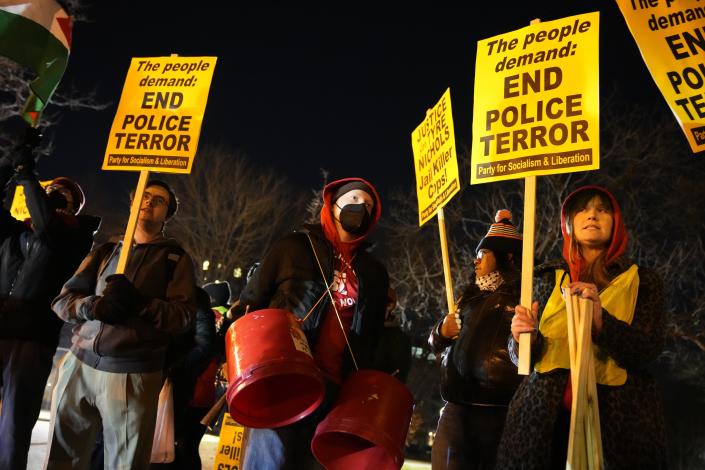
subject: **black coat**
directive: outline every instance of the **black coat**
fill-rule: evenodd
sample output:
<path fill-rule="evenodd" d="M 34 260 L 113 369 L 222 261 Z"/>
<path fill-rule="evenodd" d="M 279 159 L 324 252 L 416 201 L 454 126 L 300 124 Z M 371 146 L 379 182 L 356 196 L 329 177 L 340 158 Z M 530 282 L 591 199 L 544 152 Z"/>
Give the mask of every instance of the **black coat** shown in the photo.
<path fill-rule="evenodd" d="M 333 281 L 334 254 L 332 246 L 325 237 L 320 225 L 307 225 L 304 229 L 287 235 L 273 244 L 243 291 L 239 303 L 251 311 L 267 308 L 278 308 L 288 310 L 303 319 L 326 290 L 319 265 L 314 255 L 308 234 L 313 243 L 328 285 Z M 358 297 L 348 338 L 360 368 L 370 368 L 375 347 L 382 333 L 389 281 L 385 267 L 361 246 L 351 264 L 358 278 Z M 311 313 L 301 327 L 307 337 L 310 347 L 314 349 L 324 313 L 331 301 L 327 295 Z M 351 370 L 351 360 L 346 350 L 343 372 L 344 376 Z"/>
<path fill-rule="evenodd" d="M 512 276 L 493 292 L 480 290 L 473 281 L 464 291 L 459 306 L 462 323 L 461 330 L 456 340 L 447 339 L 439 335 L 442 318 L 432 330 L 429 341 L 435 353 L 443 351 L 441 362 L 441 395 L 446 401 L 458 404 L 486 404 L 507 406 L 522 379 L 508 354 L 507 341 L 515 306 L 519 299 L 519 276 Z"/>
<path fill-rule="evenodd" d="M 199 302 L 193 324 L 187 332 L 174 337 L 167 353 L 166 371 L 173 383 L 173 395 L 175 411 L 177 418 L 177 428 L 183 417 L 190 400 L 193 396 L 198 378 L 206 369 L 215 356 L 216 344 L 218 340 L 216 336 L 215 319 L 214 313 L 207 303 Z"/>
<path fill-rule="evenodd" d="M 412 357 L 412 343 L 409 335 L 402 330 L 401 326 L 397 325 L 386 325 L 384 329 L 376 350 L 372 368 L 389 374 L 394 376 L 402 382 L 406 382 L 411 367 Z"/>
<path fill-rule="evenodd" d="M 32 224 L 27 224 L 14 219 L 6 209 L 0 209 L 0 338 L 29 340 L 41 342 L 51 347 L 56 347 L 60 329 L 63 323 L 51 310 L 51 301 L 59 292 L 63 283 L 71 276 L 91 247 L 94 234 L 99 225 L 99 219 L 91 216 L 72 216 L 58 213 L 50 209 L 45 193 L 35 177 L 31 175 L 22 180 Z M 3 188 L 8 181 L 0 181 Z"/>

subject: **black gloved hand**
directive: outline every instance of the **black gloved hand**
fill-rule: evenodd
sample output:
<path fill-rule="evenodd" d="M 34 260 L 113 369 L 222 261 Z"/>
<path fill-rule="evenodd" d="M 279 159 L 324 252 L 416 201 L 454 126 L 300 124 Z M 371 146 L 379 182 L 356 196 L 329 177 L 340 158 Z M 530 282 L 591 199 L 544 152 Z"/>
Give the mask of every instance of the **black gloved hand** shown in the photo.
<path fill-rule="evenodd" d="M 146 306 L 147 300 L 124 274 L 116 274 L 106 277 L 106 286 L 103 292 L 103 297 L 108 298 L 111 302 L 120 303 L 130 310 L 136 315 Z"/>
<path fill-rule="evenodd" d="M 12 166 L 19 175 L 27 175 L 32 173 L 36 165 L 34 152 L 41 140 L 42 135 L 39 129 L 27 125 L 19 142 L 12 151 L 10 157 Z"/>
<path fill-rule="evenodd" d="M 121 303 L 103 296 L 98 298 L 94 304 L 92 313 L 94 319 L 109 324 L 115 324 L 122 323 L 134 314 L 127 307 Z"/>

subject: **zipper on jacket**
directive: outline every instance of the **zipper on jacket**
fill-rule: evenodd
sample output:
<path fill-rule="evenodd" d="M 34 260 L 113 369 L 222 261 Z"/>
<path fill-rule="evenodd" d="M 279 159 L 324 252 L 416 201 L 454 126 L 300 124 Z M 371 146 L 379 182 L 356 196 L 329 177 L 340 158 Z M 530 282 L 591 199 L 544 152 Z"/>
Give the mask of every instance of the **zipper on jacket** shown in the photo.
<path fill-rule="evenodd" d="M 25 265 L 29 258 L 30 241 L 28 236 L 28 240 L 26 242 L 26 255 L 24 258 L 24 260 L 19 267 L 15 275 L 9 290 L 8 294 L 8 298 L 12 296 L 13 291 L 18 278 L 19 278 Z M 21 247 L 20 250 L 21 253 Z"/>
<path fill-rule="evenodd" d="M 94 337 L 93 346 L 93 352 L 99 357 L 101 357 L 101 355 L 98 351 L 98 344 L 103 332 L 104 328 L 104 323 L 100 321 L 100 326 L 99 331 L 95 338 Z"/>
<path fill-rule="evenodd" d="M 92 348 L 93 351 L 98 358 L 102 357 L 98 350 L 98 346 L 103 333 L 105 324 L 102 322 L 100 322 L 100 326 L 98 334 L 95 337 L 93 341 Z M 100 270 L 98 277 L 99 280 L 102 277 L 113 258 L 116 256 L 118 245 L 122 251 L 122 244 L 116 243 L 116 244 L 107 260 Z M 96 365 L 97 365 L 98 359 Z"/>
<path fill-rule="evenodd" d="M 327 272 L 327 276 L 322 279 L 323 283 L 323 294 L 326 296 L 316 308 L 315 313 L 306 322 L 310 321 L 314 323 L 313 327 L 316 331 L 320 326 L 321 316 L 331 302 L 331 295 L 325 291 L 330 287 L 334 279 L 335 252 L 331 244 L 324 237 L 324 249 L 327 249 L 329 253 L 330 263 L 324 268 Z M 302 232 L 306 237 L 313 252 L 315 267 L 314 270 L 318 272 L 321 276 L 325 275 L 315 268 L 318 268 L 316 245 L 314 238 L 319 238 L 309 231 L 307 232 Z"/>

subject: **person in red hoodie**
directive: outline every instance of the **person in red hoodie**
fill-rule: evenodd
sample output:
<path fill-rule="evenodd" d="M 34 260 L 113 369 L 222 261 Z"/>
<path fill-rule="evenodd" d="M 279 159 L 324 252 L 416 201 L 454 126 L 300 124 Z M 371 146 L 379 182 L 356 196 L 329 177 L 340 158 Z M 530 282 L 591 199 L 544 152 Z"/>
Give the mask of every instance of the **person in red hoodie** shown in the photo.
<path fill-rule="evenodd" d="M 499 448 L 496 468 L 536 469 L 565 468 L 572 397 L 567 331 L 567 313 L 560 287 L 568 288 L 573 293 L 592 300 L 592 337 L 604 463 L 604 469 L 666 468 L 666 443 L 661 400 L 654 379 L 648 370 L 663 348 L 665 335 L 664 322 L 664 299 L 662 281 L 654 270 L 635 264 L 625 256 L 628 238 L 620 207 L 611 192 L 597 186 L 584 186 L 567 196 L 562 208 L 563 259 L 537 267 L 534 293 L 541 302 L 534 302 L 530 309 L 520 306 L 515 307 L 509 342 L 510 355 L 516 364 L 519 333 L 531 333 L 532 354 L 532 373 L 523 380 L 510 404 Z"/>
<path fill-rule="evenodd" d="M 332 182 L 324 188 L 320 224 L 307 225 L 277 241 L 273 244 L 241 294 L 240 305 L 252 311 L 267 308 L 287 309 L 303 320 L 301 327 L 307 338 L 315 360 L 326 378 L 327 394 L 321 406 L 305 419 L 294 424 L 275 429 L 252 429 L 246 446 L 244 469 L 296 469 L 321 468 L 312 455 L 310 445 L 316 426 L 325 417 L 345 377 L 354 370 L 354 362 L 360 369 L 372 366 L 375 349 L 384 327 L 384 318 L 389 282 L 386 268 L 368 252 L 366 238 L 381 216 L 380 199 L 373 185 L 360 178 L 348 178 Z M 337 318 L 336 309 L 346 330 L 349 348 Z M 330 285 L 335 309 L 326 293 L 326 284 Z"/>

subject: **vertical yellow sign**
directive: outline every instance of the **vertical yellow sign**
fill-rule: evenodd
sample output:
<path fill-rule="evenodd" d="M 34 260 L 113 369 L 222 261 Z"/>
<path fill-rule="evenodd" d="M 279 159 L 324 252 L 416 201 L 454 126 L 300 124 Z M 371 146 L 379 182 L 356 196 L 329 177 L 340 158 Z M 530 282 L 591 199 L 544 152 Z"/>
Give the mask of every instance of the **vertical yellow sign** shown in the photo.
<path fill-rule="evenodd" d="M 427 111 L 426 118 L 412 133 L 412 144 L 416 177 L 416 185 L 419 210 L 419 225 L 421 226 L 430 219 L 459 191 L 460 187 L 451 104 L 450 89 L 447 89 L 437 104 L 431 109 Z"/>
<path fill-rule="evenodd" d="M 703 89 L 705 81 L 705 6 L 698 0 L 653 0 L 647 1 L 617 0 L 618 5 L 639 48 L 642 56 L 655 82 L 675 116 L 687 139 L 693 152 L 705 151 L 705 96 Z"/>
<path fill-rule="evenodd" d="M 125 82 L 117 112 L 111 128 L 102 169 L 131 171 L 144 170 L 172 173 L 190 173 L 197 148 L 211 81 L 217 57 L 190 57 L 172 56 L 168 57 L 133 58 Z"/>
<path fill-rule="evenodd" d="M 599 13 L 589 13 L 551 21 L 537 23 L 519 30 L 478 41 L 476 58 L 471 166 L 471 184 L 521 178 L 532 175 L 542 175 L 599 169 Z"/>
<path fill-rule="evenodd" d="M 31 217 L 26 203 L 26 198 L 23 185 L 17 184 L 11 206 L 10 211 L 11 215 L 17 220 L 24 221 Z M 48 180 L 46 181 L 40 181 L 41 188 L 46 188 L 53 180 Z"/>
<path fill-rule="evenodd" d="M 213 470 L 242 470 L 242 457 L 244 449 L 245 435 L 245 428 L 239 424 L 231 417 L 229 413 L 225 413 L 221 429 Z"/>

